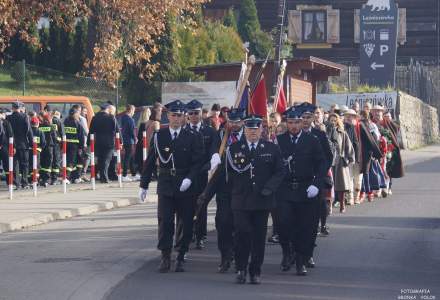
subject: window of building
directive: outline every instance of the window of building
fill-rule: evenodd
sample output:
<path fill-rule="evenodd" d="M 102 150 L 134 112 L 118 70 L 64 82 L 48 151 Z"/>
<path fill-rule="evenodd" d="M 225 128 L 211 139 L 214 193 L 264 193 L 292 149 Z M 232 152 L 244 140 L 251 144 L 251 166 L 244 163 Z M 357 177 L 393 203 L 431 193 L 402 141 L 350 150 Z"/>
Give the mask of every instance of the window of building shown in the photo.
<path fill-rule="evenodd" d="M 315 11 L 302 11 L 302 32 L 303 34 L 302 39 L 303 43 L 326 43 L 327 39 L 327 22 L 326 17 L 327 19 L 326 11 L 317 10 Z"/>

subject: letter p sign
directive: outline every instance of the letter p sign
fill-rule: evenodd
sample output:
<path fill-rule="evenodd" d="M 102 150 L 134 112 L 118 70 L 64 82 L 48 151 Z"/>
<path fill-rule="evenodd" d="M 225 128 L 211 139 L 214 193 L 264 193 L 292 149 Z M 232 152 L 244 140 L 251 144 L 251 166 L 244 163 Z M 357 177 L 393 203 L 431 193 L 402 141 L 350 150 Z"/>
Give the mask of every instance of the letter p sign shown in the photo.
<path fill-rule="evenodd" d="M 380 45 L 380 56 L 384 56 L 382 55 L 390 50 L 389 49 L 388 45 Z"/>

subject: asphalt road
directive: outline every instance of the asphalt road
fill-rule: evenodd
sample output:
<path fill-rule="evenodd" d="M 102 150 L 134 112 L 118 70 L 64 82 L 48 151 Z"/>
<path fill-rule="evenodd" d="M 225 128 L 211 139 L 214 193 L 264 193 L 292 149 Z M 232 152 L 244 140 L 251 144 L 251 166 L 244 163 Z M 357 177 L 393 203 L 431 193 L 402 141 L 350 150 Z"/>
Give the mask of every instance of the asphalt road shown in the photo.
<path fill-rule="evenodd" d="M 0 299 L 16 300 L 27 299 L 37 300 L 64 299 L 210 299 L 440 299 L 440 157 L 409 166 L 406 177 L 395 181 L 393 197 L 349 208 L 346 214 L 334 213 L 329 220 L 331 236 L 319 239 L 316 254 L 317 268 L 310 270 L 308 277 L 296 277 L 293 272 L 283 273 L 279 271 L 280 251 L 278 245 L 268 245 L 263 272 L 262 282 L 260 286 L 234 284 L 234 274 L 217 274 L 218 253 L 215 242 L 215 233 L 210 234 L 207 249 L 200 251 L 193 250 L 189 254 L 186 273 L 157 274 L 156 269 L 158 262 L 158 253 L 155 249 L 156 241 L 156 213 L 154 204 L 145 204 L 49 224 L 37 227 L 31 230 L 0 235 Z"/>

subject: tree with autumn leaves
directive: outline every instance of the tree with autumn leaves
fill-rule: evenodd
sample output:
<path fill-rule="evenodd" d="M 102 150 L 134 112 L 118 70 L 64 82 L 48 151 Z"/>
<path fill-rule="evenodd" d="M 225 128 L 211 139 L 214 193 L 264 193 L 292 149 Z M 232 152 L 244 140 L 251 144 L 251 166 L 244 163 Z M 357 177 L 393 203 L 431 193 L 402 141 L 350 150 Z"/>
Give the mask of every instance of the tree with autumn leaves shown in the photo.
<path fill-rule="evenodd" d="M 149 78 L 158 68 L 160 63 L 151 60 L 160 51 L 156 41 L 162 34 L 166 28 L 167 19 L 170 15 L 184 22 L 191 22 L 192 17 L 206 0 L 68 0 L 1 0 L 0 5 L 0 53 L 3 53 L 8 46 L 11 38 L 18 34 L 20 38 L 32 45 L 39 46 L 39 40 L 30 32 L 41 17 L 47 17 L 50 21 L 67 30 L 73 30 L 77 19 L 88 19 L 88 49 L 91 49 L 86 58 L 85 65 L 85 72 L 97 79 L 104 79 L 111 83 L 116 81 L 125 65 L 130 65 L 139 69 L 140 78 Z"/>

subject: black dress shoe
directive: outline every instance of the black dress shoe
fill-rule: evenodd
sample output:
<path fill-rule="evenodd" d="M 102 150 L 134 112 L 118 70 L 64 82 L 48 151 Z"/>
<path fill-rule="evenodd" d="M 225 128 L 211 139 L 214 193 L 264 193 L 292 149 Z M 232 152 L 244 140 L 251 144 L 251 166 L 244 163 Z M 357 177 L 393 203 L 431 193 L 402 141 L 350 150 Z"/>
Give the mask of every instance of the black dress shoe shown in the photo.
<path fill-rule="evenodd" d="M 327 236 L 329 235 L 329 231 L 327 226 L 323 226 L 322 228 L 321 226 L 320 232 L 322 236 Z"/>
<path fill-rule="evenodd" d="M 258 275 L 250 275 L 250 284 L 259 284 L 261 283 L 260 276 Z"/>
<path fill-rule="evenodd" d="M 204 246 L 203 240 L 197 240 L 196 243 L 195 249 L 199 250 L 203 250 Z"/>
<path fill-rule="evenodd" d="M 313 257 L 310 257 L 307 262 L 306 265 L 307 268 L 315 268 L 315 263 L 313 259 Z"/>
<path fill-rule="evenodd" d="M 218 272 L 220 273 L 224 273 L 228 272 L 229 268 L 230 270 L 231 263 L 230 259 L 223 259 L 222 257 L 222 260 L 218 268 Z"/>
<path fill-rule="evenodd" d="M 237 274 L 236 279 L 236 283 L 239 284 L 245 284 L 246 282 L 246 271 L 238 271 Z"/>
<path fill-rule="evenodd" d="M 175 268 L 175 272 L 185 272 L 184 267 L 184 261 L 182 260 L 176 260 Z"/>
<path fill-rule="evenodd" d="M 158 271 L 161 273 L 166 273 L 170 271 L 171 264 L 171 260 L 169 255 L 163 255 L 159 266 Z"/>
<path fill-rule="evenodd" d="M 283 255 L 282 261 L 280 267 L 281 271 L 286 272 L 290 270 L 291 266 L 291 261 L 292 259 L 290 255 Z"/>
<path fill-rule="evenodd" d="M 279 243 L 279 239 L 278 235 L 272 235 L 272 236 L 268 238 L 268 242 L 270 243 L 277 244 Z"/>
<path fill-rule="evenodd" d="M 296 257 L 296 275 L 301 276 L 306 276 L 307 274 L 307 270 L 304 264 L 304 257 L 303 259 L 302 255 L 297 254 Z"/>

